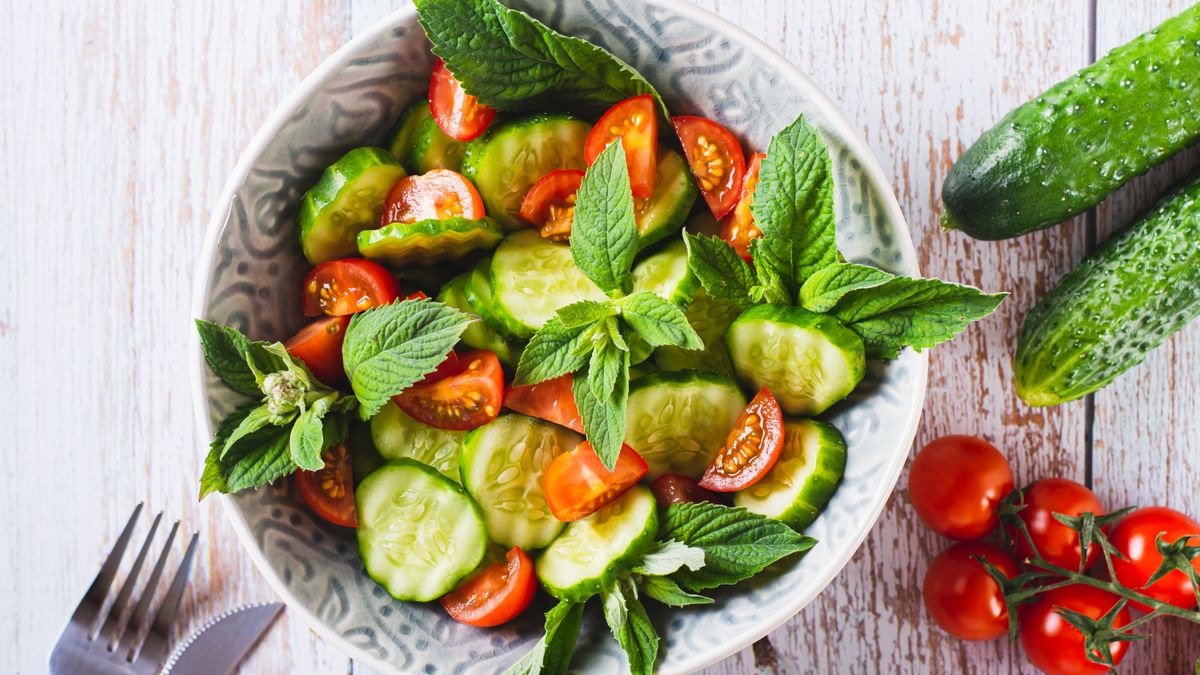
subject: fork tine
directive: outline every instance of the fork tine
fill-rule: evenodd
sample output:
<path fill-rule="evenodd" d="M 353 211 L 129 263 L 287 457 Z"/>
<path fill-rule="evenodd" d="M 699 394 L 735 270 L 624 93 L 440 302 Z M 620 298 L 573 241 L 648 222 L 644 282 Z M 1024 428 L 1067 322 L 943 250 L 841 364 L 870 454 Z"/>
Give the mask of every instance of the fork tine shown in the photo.
<path fill-rule="evenodd" d="M 91 637 L 100 621 L 100 612 L 119 567 L 137 521 L 143 507 L 143 503 L 138 503 L 124 528 L 114 544 L 100 571 L 74 613 L 72 620 L 88 621 L 87 635 Z M 87 613 L 96 612 L 95 617 L 88 617 Z"/>
<path fill-rule="evenodd" d="M 198 540 L 198 534 L 193 534 L 190 540 L 185 554 L 177 570 L 166 595 L 156 615 L 154 622 L 143 646 L 135 661 L 135 667 L 151 662 L 157 669 L 162 667 L 168 656 L 168 642 L 172 625 L 176 617 L 187 583 Z"/>
<path fill-rule="evenodd" d="M 111 608 L 99 635 L 109 637 L 108 650 L 113 650 L 116 646 L 120 637 L 119 628 L 122 619 L 148 552 L 153 542 L 154 537 L 163 515 L 160 511 L 154 519 L 136 559 Z"/>
<path fill-rule="evenodd" d="M 119 643 L 119 649 L 129 659 L 138 645 L 138 641 L 143 629 L 147 624 L 150 608 L 157 589 L 158 582 L 164 569 L 180 524 L 177 520 L 172 526 L 156 563 L 135 608 L 133 616 L 127 625 Z"/>

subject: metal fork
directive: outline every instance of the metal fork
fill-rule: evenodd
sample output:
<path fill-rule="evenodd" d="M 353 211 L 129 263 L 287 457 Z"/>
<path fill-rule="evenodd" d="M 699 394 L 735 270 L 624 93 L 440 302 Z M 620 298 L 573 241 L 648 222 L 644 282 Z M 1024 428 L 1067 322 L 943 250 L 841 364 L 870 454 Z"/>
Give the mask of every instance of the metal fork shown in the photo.
<path fill-rule="evenodd" d="M 138 503 L 97 576 L 74 612 L 50 656 L 49 667 L 52 675 L 152 675 L 162 667 L 168 655 L 168 638 L 180 606 L 195 552 L 197 535 L 193 535 L 152 623 L 148 623 L 153 599 L 179 526 L 178 520 L 171 528 L 161 552 L 131 616 L 125 617 L 140 572 L 162 518 L 162 512 L 156 516 L 128 575 L 107 612 L 105 608 L 113 582 L 143 506 Z"/>

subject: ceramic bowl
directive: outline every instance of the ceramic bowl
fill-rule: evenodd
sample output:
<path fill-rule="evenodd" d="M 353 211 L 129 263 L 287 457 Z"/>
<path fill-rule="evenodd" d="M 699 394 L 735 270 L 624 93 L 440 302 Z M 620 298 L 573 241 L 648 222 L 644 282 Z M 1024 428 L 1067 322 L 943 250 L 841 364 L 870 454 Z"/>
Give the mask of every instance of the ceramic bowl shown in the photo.
<path fill-rule="evenodd" d="M 348 43 L 305 79 L 264 124 L 240 159 L 214 210 L 198 268 L 194 315 L 238 327 L 255 339 L 285 339 L 303 323 L 298 295 L 306 268 L 293 223 L 300 199 L 326 166 L 351 147 L 380 144 L 405 107 L 425 94 L 433 59 L 411 6 L 394 13 Z M 526 0 L 514 3 L 556 29 L 602 45 L 642 72 L 660 91 L 673 111 L 711 117 L 738 133 L 748 147 L 765 149 L 771 135 L 803 113 L 823 132 L 834 160 L 839 245 L 847 258 L 909 275 L 918 271 L 911 239 L 889 184 L 864 143 L 828 99 L 793 66 L 749 34 L 707 12 L 673 0 L 582 0 L 570 3 Z M 450 620 L 437 605 L 395 602 L 363 573 L 352 532 L 318 521 L 290 492 L 290 480 L 275 487 L 221 498 L 244 547 L 293 614 L 355 659 L 383 673 L 493 673 L 504 669 L 540 637 L 542 620 L 537 611 L 502 629 L 480 630 Z M 741 650 L 794 616 L 836 576 L 865 538 L 893 488 L 914 437 L 926 386 L 927 358 L 908 351 L 896 361 L 875 367 L 854 397 L 827 416 L 845 435 L 850 450 L 845 480 L 824 513 L 807 531 L 820 542 L 812 551 L 748 582 L 718 593 L 715 605 L 653 613 L 663 640 L 660 673 L 689 673 Z M 236 404 L 235 397 L 204 369 L 197 342 L 192 363 L 201 451 L 205 450 L 214 424 Z M 595 610 L 587 615 L 574 666 L 581 671 L 603 673 L 624 671 L 625 659 Z"/>

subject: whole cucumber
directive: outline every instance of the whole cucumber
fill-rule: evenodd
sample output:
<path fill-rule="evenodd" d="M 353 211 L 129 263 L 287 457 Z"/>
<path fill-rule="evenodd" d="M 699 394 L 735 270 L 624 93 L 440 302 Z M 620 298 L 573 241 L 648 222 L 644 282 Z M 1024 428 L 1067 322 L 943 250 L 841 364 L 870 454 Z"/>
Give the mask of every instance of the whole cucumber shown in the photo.
<path fill-rule="evenodd" d="M 1030 405 L 1045 406 L 1073 400 L 1102 388 L 1126 370 L 1140 363 L 1148 352 L 1200 314 L 1200 178 L 1194 178 L 1162 198 L 1150 211 L 1107 241 L 1067 276 L 1027 314 L 1015 353 L 1017 394 Z"/>
<path fill-rule="evenodd" d="M 1112 191 L 1200 138 L 1200 3 L 1109 54 L 1011 112 L 978 139 L 954 165 L 943 183 L 943 226 L 985 240 L 1005 239 L 1060 223 L 1100 203 Z"/>

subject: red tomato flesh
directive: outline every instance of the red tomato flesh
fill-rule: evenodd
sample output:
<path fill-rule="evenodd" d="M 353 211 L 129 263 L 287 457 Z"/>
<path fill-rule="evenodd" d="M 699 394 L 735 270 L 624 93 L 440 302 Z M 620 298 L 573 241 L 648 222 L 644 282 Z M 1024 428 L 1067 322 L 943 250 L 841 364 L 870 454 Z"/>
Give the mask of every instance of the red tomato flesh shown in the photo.
<path fill-rule="evenodd" d="M 605 112 L 589 133 L 585 145 L 585 160 L 590 167 L 604 149 L 617 139 L 621 139 L 627 162 L 633 197 L 643 199 L 650 198 L 654 192 L 656 177 L 658 144 L 657 137 L 657 115 L 653 98 L 650 94 L 644 94 L 621 101 Z"/>
<path fill-rule="evenodd" d="M 495 354 L 486 350 L 478 350 L 459 356 L 457 360 L 461 366 L 458 371 L 437 379 L 419 382 L 393 398 L 394 402 L 411 417 L 432 427 L 450 430 L 470 430 L 491 422 L 498 415 L 503 395 L 503 372 Z"/>
<path fill-rule="evenodd" d="M 573 395 L 572 376 L 569 374 L 536 384 L 510 387 L 505 394 L 504 407 L 517 412 L 561 425 L 583 434 L 582 420 Z"/>
<path fill-rule="evenodd" d="M 648 466 L 643 458 L 627 444 L 622 447 L 613 471 L 606 468 L 590 444 L 585 441 L 572 450 L 555 458 L 546 469 L 544 484 L 546 502 L 552 513 L 558 520 L 566 522 L 576 521 L 593 513 L 617 498 L 638 482 L 648 472 Z"/>
<path fill-rule="evenodd" d="M 304 280 L 303 311 L 306 316 L 318 316 L 322 315 L 339 316 L 356 313 L 373 307 L 391 304 L 400 296 L 400 290 L 397 281 L 387 269 L 375 262 L 359 258 L 349 258 L 322 263 L 313 268 Z"/>
<path fill-rule="evenodd" d="M 1010 579 L 1020 573 L 1016 561 L 1007 552 L 990 544 L 973 542 L 959 542 L 945 550 L 933 560 L 925 575 L 923 587 L 923 598 L 926 609 L 937 625 L 950 634 L 964 640 L 992 640 L 1008 633 L 1008 614 L 1000 587 L 975 558 L 980 556 L 998 568 Z"/>
<path fill-rule="evenodd" d="M 398 181 L 391 189 L 385 201 L 381 222 L 383 226 L 393 223 L 412 223 L 424 220 L 444 220 L 456 217 L 476 219 L 485 216 L 485 209 L 481 198 L 473 184 L 459 173 L 446 169 L 435 169 L 421 175 L 408 176 Z"/>
<path fill-rule="evenodd" d="M 1067 479 L 1051 478 L 1038 481 L 1024 491 L 1025 505 L 1017 514 L 1026 525 L 1036 549 L 1047 562 L 1069 570 L 1078 570 L 1082 555 L 1078 533 L 1053 517 L 1054 512 L 1075 518 L 1085 512 L 1091 512 L 1097 516 L 1104 515 L 1103 506 L 1092 492 L 1083 485 Z M 1009 537 L 1014 541 L 1017 557 L 1022 560 L 1028 560 L 1033 553 L 1028 540 L 1018 529 L 1009 527 Z M 1094 563 L 1100 552 L 1099 546 L 1093 543 L 1087 548 L 1085 570 Z"/>
<path fill-rule="evenodd" d="M 951 435 L 934 440 L 919 451 L 912 463 L 909 475 L 909 496 L 915 510 L 922 521 L 938 534 L 957 540 L 971 540 L 983 537 L 998 526 L 997 510 L 1000 503 L 1013 490 L 1013 477 L 1008 462 L 996 448 L 982 439 L 961 435 Z"/>
<path fill-rule="evenodd" d="M 660 507 L 666 508 L 673 504 L 706 502 L 719 503 L 718 494 L 699 486 L 695 480 L 687 476 L 676 473 L 665 473 L 652 483 L 651 488 Z"/>
<path fill-rule="evenodd" d="M 318 380 L 327 385 L 335 385 L 343 381 L 345 377 L 342 355 L 342 345 L 352 316 L 344 315 L 320 319 L 308 325 L 294 336 L 285 342 L 285 347 L 290 354 L 304 363 Z"/>
<path fill-rule="evenodd" d="M 767 387 L 763 387 L 737 419 L 724 444 L 698 483 L 699 487 L 718 492 L 733 492 L 752 486 L 764 477 L 774 466 L 782 452 L 784 437 L 782 413 L 776 400 Z"/>
<path fill-rule="evenodd" d="M 720 234 L 723 239 L 728 242 L 741 257 L 747 261 L 751 261 L 750 246 L 752 241 L 762 236 L 761 230 L 755 225 L 751 211 L 754 195 L 759 179 L 761 162 L 766 154 L 756 151 L 752 156 L 743 182 L 737 203 L 732 212 L 722 221 Z"/>
<path fill-rule="evenodd" d="M 524 198 L 519 211 L 520 218 L 540 229 L 541 236 L 552 241 L 564 242 L 568 240 L 571 232 L 576 195 L 585 173 L 579 170 L 555 170 L 546 174 L 534 184 Z"/>
<path fill-rule="evenodd" d="M 725 217 L 734 207 L 739 198 L 745 172 L 745 159 L 740 145 L 731 133 L 721 125 L 709 119 L 693 116 L 679 116 L 672 118 L 672 123 L 681 142 L 690 168 L 713 215 L 719 220 Z"/>
<path fill-rule="evenodd" d="M 1025 655 L 1034 666 L 1050 675 L 1078 675 L 1109 672 L 1107 666 L 1088 660 L 1083 635 L 1056 612 L 1056 607 L 1072 610 L 1098 620 L 1120 600 L 1118 596 L 1103 590 L 1077 584 L 1048 591 L 1031 604 L 1023 605 L 1020 611 L 1020 638 Z M 1114 664 L 1119 664 L 1128 650 L 1129 642 L 1112 642 L 1109 647 Z M 1121 609 L 1113 623 L 1115 629 L 1130 623 L 1130 615 L 1128 609 Z"/>
<path fill-rule="evenodd" d="M 1128 561 L 1114 556 L 1113 564 L 1117 579 L 1123 585 L 1160 601 L 1185 609 L 1195 608 L 1197 603 L 1194 587 L 1187 575 L 1179 570 L 1173 570 L 1147 588 L 1145 584 L 1158 569 L 1164 559 L 1157 549 L 1157 540 L 1161 534 L 1165 543 L 1174 543 L 1184 536 L 1200 534 L 1200 523 L 1183 513 L 1166 507 L 1156 506 L 1134 510 L 1116 524 L 1110 536 L 1110 541 Z M 1200 546 L 1200 536 L 1188 538 L 1187 546 Z M 1143 611 L 1150 611 L 1150 607 L 1134 600 L 1133 605 Z M 1200 573 L 1200 558 L 1193 558 L 1190 563 Z"/>
<path fill-rule="evenodd" d="M 467 94 L 461 84 L 447 68 L 442 60 L 438 59 L 432 72 L 429 96 L 432 116 L 440 129 L 449 136 L 459 141 L 469 141 L 481 135 L 492 122 L 496 114 L 496 110 L 478 101 L 477 97 Z"/>
<path fill-rule="evenodd" d="M 295 475 L 296 484 L 301 497 L 319 516 L 332 523 L 346 527 L 354 527 L 358 525 L 353 488 L 351 456 L 346 444 L 341 443 L 325 451 L 322 455 L 325 467 L 317 471 L 298 470 Z"/>
<path fill-rule="evenodd" d="M 491 627 L 503 624 L 518 616 L 529 606 L 537 588 L 532 558 L 518 547 L 514 547 L 507 552 L 505 561 L 495 563 L 461 584 L 455 589 L 441 598 L 440 602 L 450 616 L 461 623 L 479 627 Z"/>

